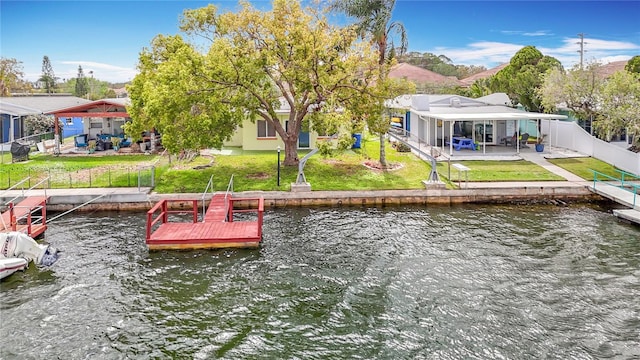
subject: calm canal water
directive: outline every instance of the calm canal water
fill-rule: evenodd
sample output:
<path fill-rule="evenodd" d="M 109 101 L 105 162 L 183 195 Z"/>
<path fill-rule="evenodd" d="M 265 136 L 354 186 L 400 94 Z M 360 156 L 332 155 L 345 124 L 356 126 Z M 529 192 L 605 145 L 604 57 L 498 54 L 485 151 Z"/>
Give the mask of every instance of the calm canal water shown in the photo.
<path fill-rule="evenodd" d="M 32 268 L 3 280 L 0 307 L 0 359 L 466 359 L 640 359 L 640 228 L 619 222 L 608 212 L 592 206 L 469 206 L 461 207 L 342 209 L 284 209 L 265 213 L 264 246 L 258 250 L 148 252 L 144 243 L 144 214 L 118 213 L 73 214 L 53 222 L 47 232 L 47 241 L 65 252 L 50 269 Z"/>

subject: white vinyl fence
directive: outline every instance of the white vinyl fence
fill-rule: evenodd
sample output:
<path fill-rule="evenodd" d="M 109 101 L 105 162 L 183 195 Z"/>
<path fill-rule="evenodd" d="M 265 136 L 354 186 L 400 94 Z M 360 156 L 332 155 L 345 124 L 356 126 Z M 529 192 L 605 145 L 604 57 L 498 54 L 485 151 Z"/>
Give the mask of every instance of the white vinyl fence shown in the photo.
<path fill-rule="evenodd" d="M 622 170 L 635 174 L 640 174 L 640 154 L 632 152 L 620 147 L 596 138 L 588 133 L 574 122 L 570 122 L 554 120 L 542 120 L 542 134 L 547 134 L 547 138 L 551 146 L 566 148 L 572 150 L 585 154 L 608 163 Z"/>

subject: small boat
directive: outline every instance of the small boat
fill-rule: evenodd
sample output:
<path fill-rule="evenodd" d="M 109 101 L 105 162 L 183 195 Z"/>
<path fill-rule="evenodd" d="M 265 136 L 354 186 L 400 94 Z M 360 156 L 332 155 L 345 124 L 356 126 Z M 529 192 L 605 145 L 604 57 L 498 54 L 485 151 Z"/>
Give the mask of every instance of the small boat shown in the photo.
<path fill-rule="evenodd" d="M 21 232 L 5 232 L 0 234 L 0 280 L 18 271 L 26 269 L 29 263 L 33 262 L 38 265 L 50 266 L 58 259 L 58 250 L 47 244 L 39 244 L 31 237 Z"/>
<path fill-rule="evenodd" d="M 28 266 L 28 261 L 23 258 L 4 258 L 0 257 L 0 280 L 18 271 L 25 270 Z"/>

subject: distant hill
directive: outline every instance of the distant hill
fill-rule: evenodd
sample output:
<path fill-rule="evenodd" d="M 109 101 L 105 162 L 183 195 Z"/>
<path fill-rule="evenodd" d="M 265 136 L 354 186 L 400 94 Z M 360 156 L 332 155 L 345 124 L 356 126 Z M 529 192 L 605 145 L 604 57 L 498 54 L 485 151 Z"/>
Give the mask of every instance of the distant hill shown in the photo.
<path fill-rule="evenodd" d="M 617 61 L 602 65 L 602 66 L 598 72 L 602 77 L 607 78 L 614 74 L 614 73 L 618 71 L 623 70 L 628 62 L 628 60 L 623 60 L 625 61 Z"/>
<path fill-rule="evenodd" d="M 501 70 L 506 67 L 509 63 L 505 63 L 498 66 L 488 70 L 472 75 L 466 78 L 460 80 L 463 85 L 464 86 L 468 87 L 472 85 L 476 80 L 481 79 L 487 78 L 494 75 Z"/>
<path fill-rule="evenodd" d="M 399 63 L 393 66 L 389 74 L 389 78 L 400 79 L 405 79 L 413 82 L 417 84 L 433 84 L 454 86 L 463 84 L 454 76 L 445 76 L 423 68 L 406 63 Z"/>
<path fill-rule="evenodd" d="M 509 63 L 504 63 L 494 68 L 481 72 L 460 80 L 464 86 L 468 87 L 472 85 L 476 80 L 481 79 L 487 78 L 494 75 L 501 70 L 506 67 Z M 609 77 L 617 71 L 624 70 L 625 67 L 628 61 L 624 60 L 625 61 L 617 61 L 602 65 L 602 66 L 599 72 L 600 75 L 605 78 Z"/>

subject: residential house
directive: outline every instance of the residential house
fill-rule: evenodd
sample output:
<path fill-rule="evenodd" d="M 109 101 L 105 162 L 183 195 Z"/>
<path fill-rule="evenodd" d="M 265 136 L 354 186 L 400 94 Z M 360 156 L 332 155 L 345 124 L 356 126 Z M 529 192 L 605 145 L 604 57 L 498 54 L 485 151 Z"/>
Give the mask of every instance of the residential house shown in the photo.
<path fill-rule="evenodd" d="M 88 139 L 94 139 L 101 135 L 112 135 L 116 136 L 124 134 L 123 125 L 130 120 L 126 107 L 129 102 L 129 98 L 117 98 L 115 99 L 103 99 L 94 101 L 90 101 L 74 106 L 56 109 L 47 113 L 61 119 L 76 118 L 81 118 L 81 126 L 80 131 L 76 134 L 87 134 Z"/>
<path fill-rule="evenodd" d="M 126 107 L 129 103 L 129 98 L 117 98 L 115 99 L 105 99 L 89 102 L 79 105 L 55 110 L 48 113 L 60 118 L 78 117 L 82 119 L 82 128 L 79 134 L 87 134 L 87 139 L 94 139 L 101 136 L 108 135 L 118 136 L 123 134 L 122 125 L 131 119 L 126 111 Z M 240 147 L 245 150 L 275 150 L 283 144 L 273 127 L 264 120 L 258 119 L 254 122 L 247 118 L 237 130 L 232 138 L 223 145 L 230 147 Z M 328 139 L 330 134 L 318 134 L 310 130 L 309 123 L 304 123 L 298 141 L 298 149 L 305 149 L 315 148 L 318 140 Z M 280 108 L 275 112 L 286 129 L 290 106 L 282 99 Z"/>
<path fill-rule="evenodd" d="M 27 115 L 48 114 L 57 109 L 88 103 L 88 100 L 69 95 L 53 94 L 43 94 L 41 95 L 19 96 L 4 97 L 0 98 L 0 115 L 1 119 L 0 134 L 0 142 L 4 143 L 13 141 L 27 136 L 24 121 Z M 62 134 L 65 136 L 72 136 L 81 133 L 82 129 L 82 119 L 79 117 L 63 118 L 63 125 Z"/>
<path fill-rule="evenodd" d="M 242 126 L 238 127 L 235 134 L 231 140 L 226 142 L 223 146 L 234 147 L 240 147 L 244 150 L 275 150 L 280 146 L 282 148 L 283 144 L 276 132 L 274 127 L 265 121 L 259 118 L 253 122 L 248 118 L 243 121 Z M 309 121 L 303 123 L 298 139 L 298 149 L 312 149 L 317 147 L 316 144 L 324 139 L 329 139 L 332 134 L 319 134 L 311 130 Z M 280 121 L 286 130 L 288 125 L 288 118 L 290 111 L 290 105 L 282 98 L 280 107 L 276 112 Z"/>
<path fill-rule="evenodd" d="M 521 147 L 519 141 L 511 142 L 511 138 L 521 139 L 524 133 L 533 139 L 545 135 L 540 132 L 542 120 L 562 120 L 567 118 L 563 115 L 535 113 L 525 111 L 508 106 L 506 95 L 492 95 L 484 98 L 474 99 L 456 95 L 403 95 L 386 104 L 389 108 L 399 109 L 406 112 L 400 128 L 405 134 L 421 143 L 437 148 L 443 153 L 453 156 L 456 142 L 462 139 L 475 144 L 478 148 L 470 149 L 474 155 L 481 155 L 489 152 L 495 153 L 494 149 L 498 146 L 501 153 L 519 152 Z"/>

